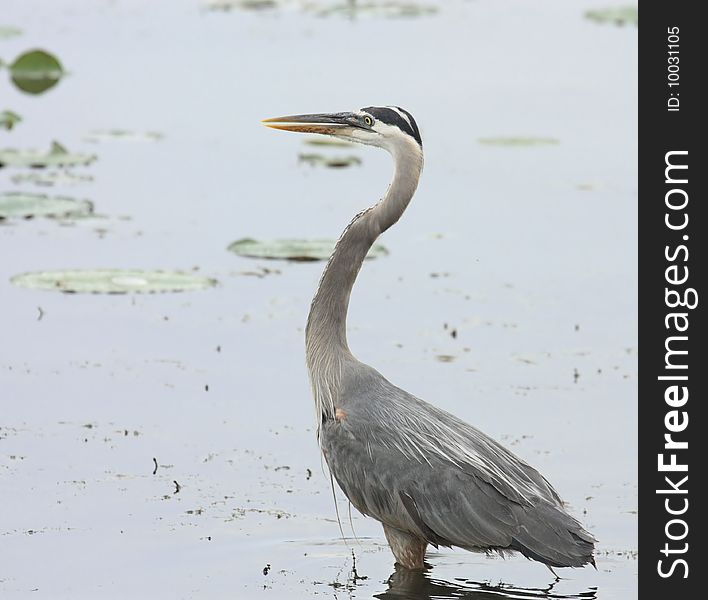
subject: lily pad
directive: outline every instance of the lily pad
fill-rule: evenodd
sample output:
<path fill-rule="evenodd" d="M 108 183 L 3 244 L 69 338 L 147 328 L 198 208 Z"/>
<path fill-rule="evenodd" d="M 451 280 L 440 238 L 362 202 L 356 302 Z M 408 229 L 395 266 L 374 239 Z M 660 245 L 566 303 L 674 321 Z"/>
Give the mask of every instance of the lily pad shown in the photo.
<path fill-rule="evenodd" d="M 590 10 L 585 13 L 585 17 L 598 23 L 612 23 L 619 26 L 630 25 L 638 26 L 638 7 L 629 5 L 631 6 L 614 7 Z"/>
<path fill-rule="evenodd" d="M 67 218 L 84 217 L 93 213 L 93 204 L 87 200 L 78 200 L 70 197 L 52 196 L 37 194 L 17 192 L 0 193 L 0 220 L 12 218 L 32 218 L 36 217 Z"/>
<path fill-rule="evenodd" d="M 549 145 L 555 145 L 559 143 L 558 139 L 545 137 L 523 136 L 514 136 L 510 137 L 496 137 L 482 138 L 478 139 L 479 143 L 487 145 L 512 146 L 526 146 Z"/>
<path fill-rule="evenodd" d="M 0 26 L 0 39 L 8 39 L 22 35 L 22 30 L 16 27 L 10 26 Z"/>
<path fill-rule="evenodd" d="M 54 141 L 49 152 L 45 152 L 34 150 L 0 149 L 0 166 L 44 168 L 49 167 L 63 167 L 81 165 L 87 165 L 97 159 L 96 155 L 92 155 L 75 153 L 71 153 L 58 142 Z"/>
<path fill-rule="evenodd" d="M 149 142 L 158 141 L 165 137 L 161 133 L 149 131 L 147 132 L 138 132 L 116 129 L 110 130 L 96 130 L 91 132 L 82 138 L 86 141 L 98 143 L 99 142 L 119 141 L 134 142 Z"/>
<path fill-rule="evenodd" d="M 333 252 L 336 244 L 336 240 L 328 239 L 316 239 L 312 240 L 298 239 L 283 239 L 267 241 L 261 241 L 249 238 L 245 238 L 236 241 L 228 246 L 228 250 L 244 257 L 267 259 L 275 259 L 295 261 L 314 261 L 327 260 Z M 383 245 L 374 244 L 367 255 L 367 259 L 382 257 L 388 255 L 388 251 Z"/>
<path fill-rule="evenodd" d="M 315 3 L 305 5 L 305 9 L 319 16 L 334 16 L 339 15 L 353 18 L 359 16 L 371 16 L 389 18 L 411 18 L 435 14 L 438 10 L 437 6 L 401 1 L 392 0 L 380 2 L 349 2 L 327 6 Z"/>
<path fill-rule="evenodd" d="M 22 118 L 17 114 L 11 111 L 5 110 L 0 113 L 0 128 L 11 130 L 17 123 L 22 121 Z"/>
<path fill-rule="evenodd" d="M 214 279 L 190 273 L 158 271 L 103 269 L 101 270 L 75 270 L 34 272 L 21 274 L 11 278 L 11 282 L 15 285 L 32 289 L 52 290 L 68 293 L 118 294 L 137 293 L 162 293 L 200 290 L 215 286 L 218 282 Z"/>
<path fill-rule="evenodd" d="M 40 172 L 18 173 L 11 178 L 12 182 L 17 184 L 26 183 L 32 183 L 39 186 L 70 185 L 93 181 L 93 177 L 89 175 L 76 174 L 69 171 L 49 171 L 45 172 L 41 171 Z"/>
<path fill-rule="evenodd" d="M 323 166 L 331 168 L 343 168 L 355 165 L 359 165 L 362 161 L 359 157 L 351 155 L 345 156 L 333 156 L 331 157 L 320 154 L 312 153 L 301 153 L 298 158 L 300 162 L 308 163 L 308 164 L 316 166 Z"/>
<path fill-rule="evenodd" d="M 13 83 L 21 90 L 31 94 L 39 94 L 55 86 L 64 74 L 63 67 L 57 58 L 46 51 L 37 49 L 21 54 L 9 67 Z"/>

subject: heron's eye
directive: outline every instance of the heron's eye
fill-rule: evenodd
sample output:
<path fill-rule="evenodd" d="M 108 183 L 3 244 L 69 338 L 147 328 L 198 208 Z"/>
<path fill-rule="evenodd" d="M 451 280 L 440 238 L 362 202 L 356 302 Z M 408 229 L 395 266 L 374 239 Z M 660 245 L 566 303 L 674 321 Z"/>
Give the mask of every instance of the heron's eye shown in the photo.
<path fill-rule="evenodd" d="M 373 126 L 374 121 L 373 118 L 367 115 L 366 114 L 363 118 L 364 123 L 368 126 L 370 127 Z"/>

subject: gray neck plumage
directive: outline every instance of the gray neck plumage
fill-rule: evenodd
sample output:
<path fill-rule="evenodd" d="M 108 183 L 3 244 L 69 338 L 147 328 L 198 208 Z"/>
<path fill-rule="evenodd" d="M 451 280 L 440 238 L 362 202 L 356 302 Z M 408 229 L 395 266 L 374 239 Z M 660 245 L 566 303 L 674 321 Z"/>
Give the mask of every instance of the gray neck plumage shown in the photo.
<path fill-rule="evenodd" d="M 377 238 L 390 227 L 397 222 L 407 207 L 417 187 L 423 163 L 422 151 L 418 145 L 392 152 L 395 163 L 395 170 L 393 179 L 384 198 L 372 207 L 363 211 L 356 216 L 343 232 L 326 267 L 311 306 L 306 329 L 306 359 L 316 406 L 318 429 L 324 419 L 333 418 L 336 408 L 342 367 L 345 361 L 352 358 L 347 342 L 346 320 L 351 291 L 366 255 Z"/>

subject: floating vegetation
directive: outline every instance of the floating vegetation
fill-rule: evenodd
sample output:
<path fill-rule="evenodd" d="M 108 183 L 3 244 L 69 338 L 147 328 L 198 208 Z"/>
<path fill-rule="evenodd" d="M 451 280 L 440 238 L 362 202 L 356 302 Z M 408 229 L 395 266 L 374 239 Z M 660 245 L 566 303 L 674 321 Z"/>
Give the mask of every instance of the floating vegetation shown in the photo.
<path fill-rule="evenodd" d="M 436 359 L 437 361 L 447 363 L 454 362 L 456 358 L 454 355 L 440 354 L 441 355 L 436 355 Z"/>
<path fill-rule="evenodd" d="M 43 50 L 36 49 L 26 52 L 19 56 L 13 63 L 8 66 L 13 83 L 21 90 L 30 94 L 40 94 L 55 86 L 64 74 L 63 67 L 56 57 Z"/>
<path fill-rule="evenodd" d="M 16 27 L 0 25 L 0 39 L 8 39 L 22 35 L 22 30 Z"/>
<path fill-rule="evenodd" d="M 161 140 L 164 137 L 162 133 L 149 131 L 147 132 L 138 132 L 116 129 L 109 130 L 97 130 L 89 132 L 82 140 L 95 143 L 115 141 L 136 142 L 152 142 Z"/>
<path fill-rule="evenodd" d="M 275 259 L 295 261 L 312 261 L 327 260 L 334 250 L 337 241 L 330 239 L 316 239 L 312 240 L 298 239 L 285 239 L 266 241 L 261 241 L 249 238 L 245 238 L 236 241 L 228 246 L 228 250 L 244 257 L 267 259 Z M 374 244 L 367 255 L 367 259 L 382 257 L 388 255 L 388 250 L 380 244 Z"/>
<path fill-rule="evenodd" d="M 105 269 L 101 270 L 75 270 L 34 272 L 21 274 L 11 278 L 11 283 L 24 288 L 59 291 L 65 293 L 124 294 L 133 293 L 168 293 L 200 290 L 215 286 L 218 282 L 214 279 L 190 273 L 158 271 Z"/>
<path fill-rule="evenodd" d="M 321 136 L 313 137 L 315 136 L 305 139 L 304 143 L 308 145 L 316 146 L 335 147 L 352 147 L 356 146 L 354 143 L 330 137 L 319 137 Z"/>
<path fill-rule="evenodd" d="M 328 155 L 317 152 L 302 152 L 298 156 L 300 162 L 309 164 L 313 166 L 322 166 L 330 168 L 344 168 L 356 165 L 360 165 L 362 161 L 358 156 L 352 155 Z M 319 136 L 313 136 L 305 139 L 304 143 L 310 146 L 316 146 L 324 149 L 331 148 L 347 148 L 356 146 L 347 141 L 329 137 Z"/>
<path fill-rule="evenodd" d="M 416 2 L 391 0 L 379 2 L 357 2 L 353 0 L 347 2 L 329 3 L 318 1 L 306 1 L 301 4 L 302 10 L 319 17 L 336 16 L 338 15 L 353 18 L 360 16 L 367 16 L 393 18 L 418 17 L 436 13 L 439 9 L 433 5 L 420 4 Z M 287 3 L 283 0 L 206 0 L 205 7 L 210 10 L 230 11 L 234 10 L 255 11 L 263 11 L 279 8 Z"/>
<path fill-rule="evenodd" d="M 87 165 L 97 159 L 96 155 L 92 155 L 75 153 L 71 153 L 62 145 L 54 141 L 49 152 L 43 152 L 35 150 L 0 149 L 0 166 L 44 168 L 49 167 L 64 167 L 82 165 Z"/>
<path fill-rule="evenodd" d="M 298 157 L 300 162 L 303 162 L 315 166 L 323 166 L 331 168 L 344 168 L 355 165 L 360 165 L 362 161 L 359 157 L 353 155 L 343 156 L 337 156 L 329 157 L 322 154 L 314 153 L 300 153 Z"/>
<path fill-rule="evenodd" d="M 608 23 L 612 23 L 619 26 L 630 25 L 638 26 L 638 7 L 629 5 L 631 6 L 615 7 L 590 10 L 585 13 L 585 17 L 590 20 L 603 24 Z"/>
<path fill-rule="evenodd" d="M 7 192 L 0 194 L 0 221 L 12 218 L 21 218 L 28 219 L 37 217 L 60 218 L 75 218 L 88 216 L 93 213 L 93 204 L 87 200 L 79 200 L 67 197 L 18 192 Z"/>
<path fill-rule="evenodd" d="M 554 138 L 527 136 L 517 136 L 505 137 L 501 136 L 499 137 L 479 138 L 478 142 L 485 145 L 512 146 L 526 146 L 549 145 L 558 145 L 560 141 Z"/>
<path fill-rule="evenodd" d="M 414 2 L 404 2 L 392 0 L 380 2 L 356 2 L 352 1 L 328 6 L 320 3 L 313 3 L 305 4 L 305 10 L 321 17 L 338 15 L 353 18 L 360 16 L 368 16 L 388 18 L 409 18 L 425 16 L 435 14 L 438 10 L 437 6 L 421 4 Z"/>
<path fill-rule="evenodd" d="M 22 121 L 21 116 L 9 110 L 5 110 L 0 113 L 0 128 L 3 128 L 7 130 L 12 130 L 14 126 L 18 123 Z"/>
<path fill-rule="evenodd" d="M 77 174 L 67 170 L 59 171 L 20 173 L 16 174 L 11 178 L 12 182 L 17 184 L 30 183 L 40 186 L 71 185 L 93 181 L 93 177 L 89 175 L 85 175 Z"/>
<path fill-rule="evenodd" d="M 275 0 L 208 0 L 206 3 L 206 9 L 227 11 L 234 10 L 259 10 L 272 9 L 277 7 L 279 3 Z"/>

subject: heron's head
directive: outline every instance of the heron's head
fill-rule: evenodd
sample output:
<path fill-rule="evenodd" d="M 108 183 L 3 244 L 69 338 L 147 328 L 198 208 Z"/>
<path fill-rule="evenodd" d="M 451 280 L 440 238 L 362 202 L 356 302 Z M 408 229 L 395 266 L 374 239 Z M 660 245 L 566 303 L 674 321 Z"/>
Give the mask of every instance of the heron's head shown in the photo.
<path fill-rule="evenodd" d="M 262 122 L 265 126 L 281 130 L 329 135 L 344 140 L 383 148 L 394 154 L 404 150 L 422 153 L 422 142 L 418 126 L 410 113 L 398 107 L 369 107 L 353 112 L 297 115 L 266 119 Z"/>

